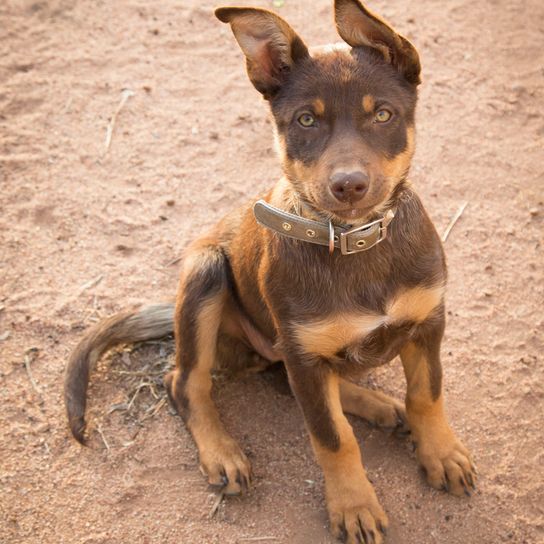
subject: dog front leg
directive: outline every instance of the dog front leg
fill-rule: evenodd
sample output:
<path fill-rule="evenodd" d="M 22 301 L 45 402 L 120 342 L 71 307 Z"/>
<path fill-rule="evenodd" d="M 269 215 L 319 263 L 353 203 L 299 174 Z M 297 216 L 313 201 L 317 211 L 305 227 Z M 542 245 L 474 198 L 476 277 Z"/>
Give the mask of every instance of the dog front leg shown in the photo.
<path fill-rule="evenodd" d="M 469 452 L 455 435 L 448 423 L 445 415 L 443 398 L 441 388 L 442 372 L 440 360 L 440 345 L 444 328 L 444 318 L 440 316 L 422 324 L 419 333 L 401 349 L 400 353 L 407 381 L 406 408 L 407 418 L 416 447 L 417 457 L 425 472 L 430 485 L 438 489 L 445 489 L 456 495 L 470 494 L 470 489 L 474 489 L 475 471 Z"/>
<path fill-rule="evenodd" d="M 381 543 L 383 534 L 387 526 L 387 518 L 366 475 L 362 462 L 360 450 L 352 429 L 343 412 L 340 397 L 339 377 L 329 369 L 323 361 L 301 362 L 287 360 L 286 365 L 291 387 L 302 410 L 317 460 L 324 473 L 327 502 L 332 531 L 347 543 Z"/>

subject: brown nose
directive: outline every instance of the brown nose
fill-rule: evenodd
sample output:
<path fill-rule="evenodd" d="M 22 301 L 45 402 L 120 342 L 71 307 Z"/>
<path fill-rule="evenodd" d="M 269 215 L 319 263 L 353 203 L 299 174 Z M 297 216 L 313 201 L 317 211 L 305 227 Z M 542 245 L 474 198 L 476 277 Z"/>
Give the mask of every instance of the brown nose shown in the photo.
<path fill-rule="evenodd" d="M 367 175 L 360 171 L 355 171 L 350 173 L 338 172 L 331 176 L 330 181 L 330 189 L 335 198 L 341 202 L 348 202 L 352 204 L 361 200 L 367 192 L 369 185 L 369 179 Z"/>

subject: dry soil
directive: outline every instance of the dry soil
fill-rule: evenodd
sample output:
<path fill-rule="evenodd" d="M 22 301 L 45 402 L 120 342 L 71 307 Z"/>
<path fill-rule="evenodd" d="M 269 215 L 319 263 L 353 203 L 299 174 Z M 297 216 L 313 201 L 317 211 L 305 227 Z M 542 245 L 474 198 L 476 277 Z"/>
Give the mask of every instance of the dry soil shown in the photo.
<path fill-rule="evenodd" d="M 135 303 L 172 298 L 176 288 L 179 254 L 189 241 L 233 207 L 271 186 L 280 174 L 265 104 L 246 79 L 242 57 L 229 29 L 213 18 L 213 2 L 190 0 L 2 0 L 0 7 L 0 542 L 12 543 L 224 543 L 265 542 L 294 544 L 329 543 L 322 483 L 295 400 L 282 389 L 274 373 L 219 384 L 217 397 L 226 424 L 252 458 L 257 482 L 249 496 L 221 503 L 213 519 L 208 517 L 215 500 L 198 471 L 196 450 L 181 422 L 161 401 L 160 373 L 171 357 L 171 342 L 154 344 L 106 358 L 94 374 L 90 397 L 90 447 L 82 448 L 68 436 L 60 390 L 68 353 L 95 320 Z M 447 333 L 443 349 L 446 399 L 451 422 L 476 458 L 480 474 L 478 492 L 470 499 L 457 499 L 428 488 L 419 472 L 408 442 L 353 420 L 369 474 L 391 521 L 389 544 L 544 543 L 543 275 L 544 161 L 544 4 L 539 0 L 437 1 L 373 0 L 370 7 L 382 14 L 415 43 L 421 53 L 424 77 L 418 113 L 418 149 L 411 175 L 440 233 L 464 201 L 469 203 L 446 243 L 450 271 Z M 286 0 L 279 10 L 311 45 L 335 41 L 330 0 Z M 402 399 L 405 379 L 397 361 L 368 377 L 367 382 Z M 109 151 L 105 154 L 106 129 L 125 88 L 134 92 L 118 115 Z M 253 4 L 270 7 L 271 2 L 254 0 Z"/>

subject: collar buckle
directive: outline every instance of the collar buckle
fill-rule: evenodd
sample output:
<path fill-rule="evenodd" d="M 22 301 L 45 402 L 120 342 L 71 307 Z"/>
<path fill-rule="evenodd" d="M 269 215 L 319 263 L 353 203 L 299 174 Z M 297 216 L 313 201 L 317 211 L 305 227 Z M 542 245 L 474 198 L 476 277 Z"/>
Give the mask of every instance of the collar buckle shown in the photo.
<path fill-rule="evenodd" d="M 384 217 L 367 224 L 357 227 L 351 229 L 340 233 L 339 239 L 340 243 L 340 250 L 343 255 L 348 255 L 368 250 L 380 243 L 387 237 L 387 229 L 395 214 L 393 210 L 389 210 Z M 348 249 L 348 237 L 354 233 L 369 229 L 375 225 L 379 225 L 379 236 L 372 244 L 368 245 L 362 238 L 354 244 L 358 249 Z"/>

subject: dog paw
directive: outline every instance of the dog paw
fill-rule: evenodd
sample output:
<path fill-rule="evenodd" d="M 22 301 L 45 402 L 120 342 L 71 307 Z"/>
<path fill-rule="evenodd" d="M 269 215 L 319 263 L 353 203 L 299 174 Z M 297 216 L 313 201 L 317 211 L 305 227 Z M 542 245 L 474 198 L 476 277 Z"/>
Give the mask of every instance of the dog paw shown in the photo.
<path fill-rule="evenodd" d="M 381 392 L 361 387 L 346 381 L 342 381 L 341 386 L 341 399 L 343 410 L 348 413 L 361 417 L 367 421 L 372 425 L 386 429 L 397 431 L 401 433 L 409 433 L 409 427 L 407 421 L 405 408 L 403 404 L 395 399 Z"/>
<path fill-rule="evenodd" d="M 405 408 L 401 403 L 392 398 L 386 397 L 386 400 L 381 400 L 373 407 L 373 411 L 369 418 L 370 423 L 382 428 L 389 430 L 393 430 L 400 433 L 409 433 L 409 427 L 407 422 Z"/>
<path fill-rule="evenodd" d="M 363 493 L 358 493 L 343 497 L 338 497 L 336 501 L 329 502 L 329 513 L 332 533 L 345 544 L 382 544 L 388 523 L 387 517 L 378 501 L 370 483 L 366 482 Z"/>
<path fill-rule="evenodd" d="M 209 485 L 219 490 L 227 495 L 239 495 L 248 491 L 251 481 L 251 467 L 247 458 L 235 441 L 230 438 L 226 437 L 211 446 L 200 452 L 200 470 L 208 479 Z"/>
<path fill-rule="evenodd" d="M 452 433 L 448 440 L 421 440 L 416 447 L 416 453 L 419 461 L 426 475 L 428 483 L 434 488 L 445 490 L 457 496 L 470 496 L 475 489 L 476 477 L 476 470 L 469 452 L 461 442 Z"/>

